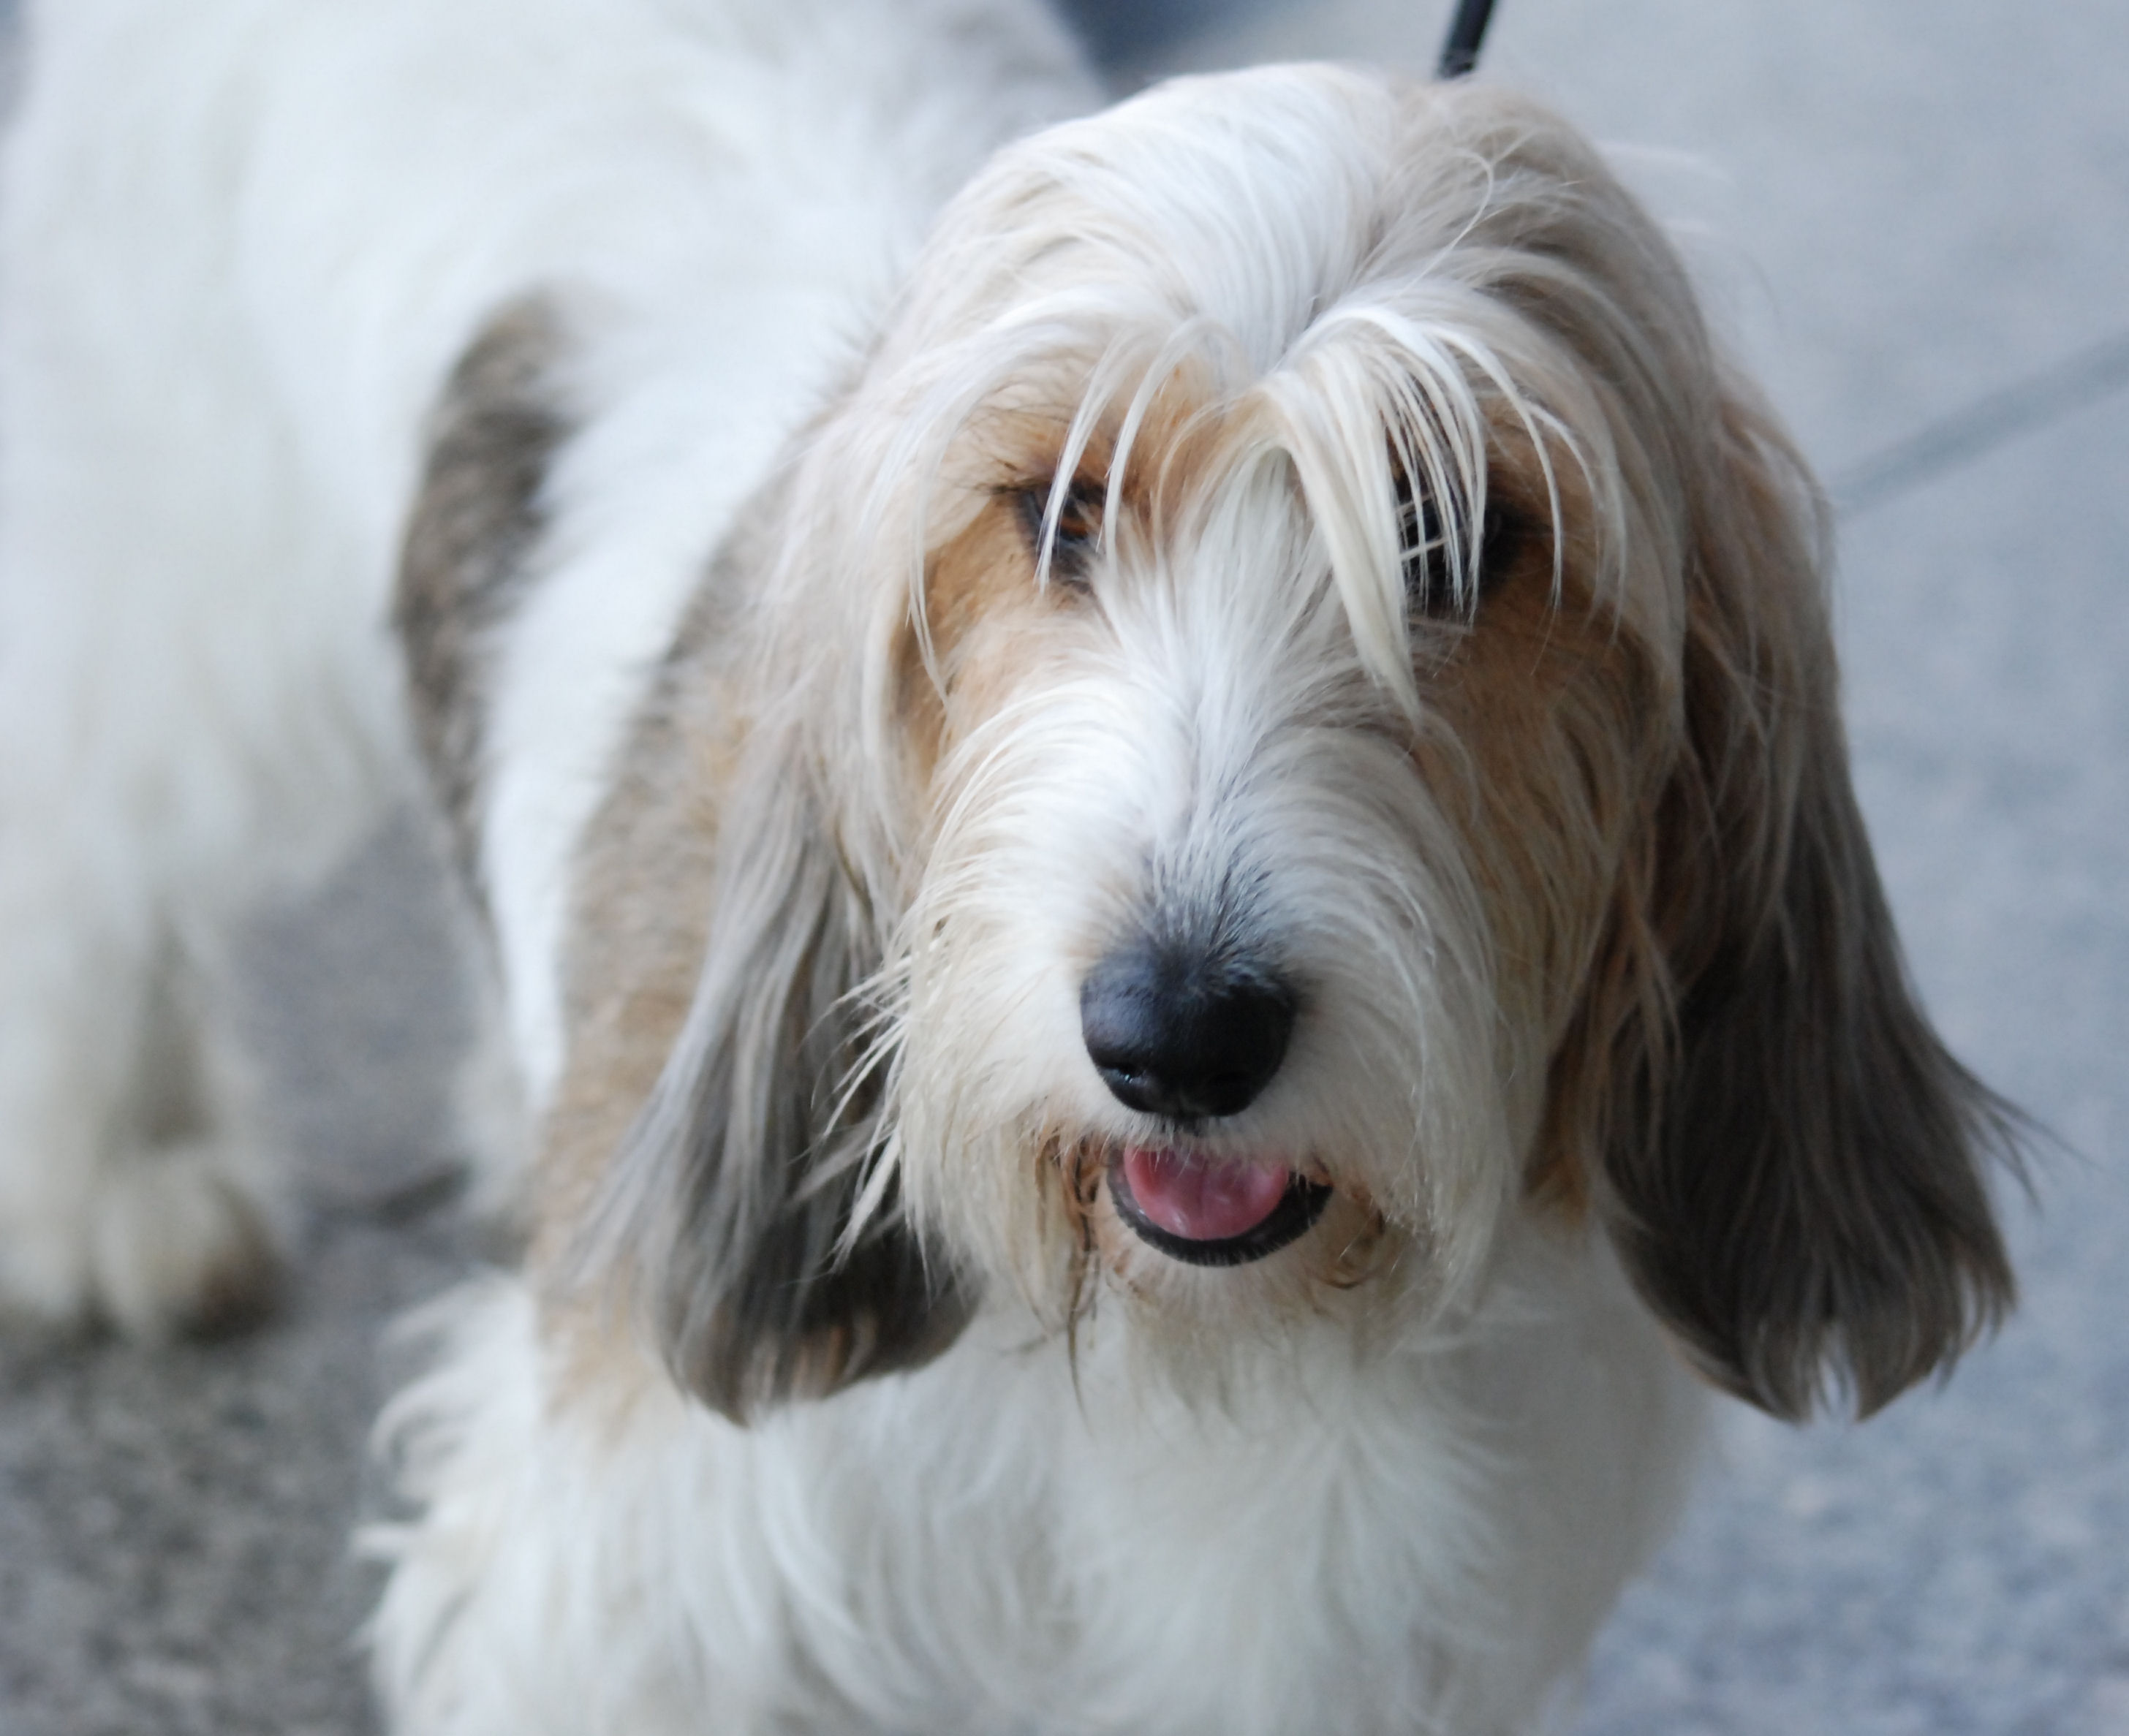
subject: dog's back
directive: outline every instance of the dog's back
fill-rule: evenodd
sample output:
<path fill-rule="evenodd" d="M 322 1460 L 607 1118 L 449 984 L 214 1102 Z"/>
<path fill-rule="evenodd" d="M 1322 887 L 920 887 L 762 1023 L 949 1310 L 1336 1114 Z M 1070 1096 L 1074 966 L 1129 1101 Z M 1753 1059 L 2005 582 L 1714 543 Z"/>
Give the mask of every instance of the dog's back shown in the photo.
<path fill-rule="evenodd" d="M 508 837 L 483 890 L 502 937 L 511 1020 L 534 1085 L 557 1046 L 552 973 L 564 860 L 645 669 L 656 660 L 700 561 L 893 290 L 932 211 L 1003 138 L 1089 102 L 1092 83 L 1060 26 L 1036 6 L 754 3 L 225 0 L 174 8 L 131 0 L 71 0 L 30 11 L 26 88 L 0 186 L 0 1302 L 57 1318 L 98 1312 L 150 1331 L 247 1306 L 271 1270 L 284 1218 L 276 1163 L 261 1148 L 245 1062 L 228 1034 L 221 938 L 236 907 L 274 878 L 314 869 L 356 837 L 407 775 L 404 665 L 385 628 L 416 492 L 433 474 L 453 371 L 492 323 L 537 302 L 560 335 L 530 383 L 557 434 L 530 487 L 542 535 L 476 555 L 540 569 L 507 633 L 489 610 L 446 695 L 416 655 L 417 711 L 443 703 L 486 779 L 472 825 Z"/>

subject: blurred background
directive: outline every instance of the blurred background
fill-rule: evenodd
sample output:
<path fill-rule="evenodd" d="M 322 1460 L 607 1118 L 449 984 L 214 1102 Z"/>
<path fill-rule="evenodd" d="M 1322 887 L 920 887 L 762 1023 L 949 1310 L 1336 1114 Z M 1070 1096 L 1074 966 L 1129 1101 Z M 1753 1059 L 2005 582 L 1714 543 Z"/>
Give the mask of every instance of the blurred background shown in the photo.
<path fill-rule="evenodd" d="M 1910 1396 L 1865 1426 L 1786 1429 L 1735 1409 L 1693 1514 L 1606 1632 L 1590 1670 L 1579 1736 L 2117 1736 L 2129 1724 L 2129 8 L 2113 0 L 2015 8 L 1979 0 L 1502 0 L 1481 74 L 1543 95 L 1599 138 L 1683 242 L 1722 332 L 1765 382 L 1840 505 L 1839 619 L 1858 779 L 1914 968 L 1940 1027 L 1968 1063 L 2058 1134 L 2027 1202 L 2004 1198 L 2026 1293 L 2019 1315 L 1940 1389 Z M 252 938 L 255 1025 L 312 1205 L 307 1250 L 280 1318 L 251 1338 L 146 1354 L 121 1346 L 0 1346 L 0 1736 L 358 1736 L 370 1729 L 353 1636 L 370 1590 L 345 1541 L 366 1485 L 362 1439 L 390 1374 L 383 1324 L 462 1269 L 472 1250 L 439 1188 L 443 1068 L 462 1034 L 429 844 L 411 820 L 383 834 L 310 902 L 264 914 Z M 1077 0 L 1076 17 L 1123 89 L 1173 72 L 1298 56 L 1431 64 L 1446 0 Z"/>

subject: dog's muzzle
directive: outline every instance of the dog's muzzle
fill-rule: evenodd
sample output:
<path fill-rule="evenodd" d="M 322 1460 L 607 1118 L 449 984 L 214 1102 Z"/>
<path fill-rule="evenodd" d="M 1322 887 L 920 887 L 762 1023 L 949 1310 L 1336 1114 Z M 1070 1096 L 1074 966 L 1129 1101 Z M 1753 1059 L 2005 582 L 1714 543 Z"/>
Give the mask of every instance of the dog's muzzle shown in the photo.
<path fill-rule="evenodd" d="M 1194 948 L 1135 941 L 1106 955 L 1084 981 L 1081 998 L 1082 1030 L 1087 1053 L 1111 1094 L 1127 1108 L 1188 1128 L 1239 1114 L 1261 1095 L 1284 1061 L 1295 1017 L 1298 997 L 1283 977 L 1268 967 L 1230 958 L 1214 962 Z M 1264 1257 L 1304 1234 L 1322 1214 L 1331 1191 L 1282 1163 L 1217 1158 L 1172 1147 L 1132 1145 L 1111 1160 L 1107 1181 L 1119 1216 L 1143 1241 L 1170 1258 L 1207 1267 L 1241 1264 Z"/>

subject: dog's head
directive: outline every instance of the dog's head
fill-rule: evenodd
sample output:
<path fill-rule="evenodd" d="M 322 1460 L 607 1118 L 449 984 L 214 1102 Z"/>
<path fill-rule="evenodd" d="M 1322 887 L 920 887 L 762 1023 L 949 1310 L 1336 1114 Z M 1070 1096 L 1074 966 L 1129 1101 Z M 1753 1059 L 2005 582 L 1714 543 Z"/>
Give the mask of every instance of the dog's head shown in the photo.
<path fill-rule="evenodd" d="M 725 629 L 753 673 L 719 678 L 717 816 L 702 869 L 715 888 L 685 1018 L 631 1134 L 587 1202 L 580 1263 L 626 1271 L 683 1380 L 732 1413 L 918 1360 L 949 1340 L 979 1289 L 1012 1290 L 1060 1327 L 1093 1306 L 1202 1348 L 1322 1306 L 1430 1308 L 1469 1292 L 1509 1212 L 1601 1221 L 1646 1299 L 1714 1380 L 1784 1415 L 1842 1382 L 1869 1409 L 1954 1356 L 2010 1294 L 1979 1160 L 2003 1135 L 1998 1111 L 1933 1038 L 1908 989 L 1848 780 L 1823 595 L 1821 508 L 1797 458 L 1711 348 L 1674 254 L 1585 144 L 1542 111 L 1499 95 L 1314 68 L 1180 83 L 1007 150 L 948 210 L 854 386 L 815 429 L 730 559 L 750 599 Z"/>

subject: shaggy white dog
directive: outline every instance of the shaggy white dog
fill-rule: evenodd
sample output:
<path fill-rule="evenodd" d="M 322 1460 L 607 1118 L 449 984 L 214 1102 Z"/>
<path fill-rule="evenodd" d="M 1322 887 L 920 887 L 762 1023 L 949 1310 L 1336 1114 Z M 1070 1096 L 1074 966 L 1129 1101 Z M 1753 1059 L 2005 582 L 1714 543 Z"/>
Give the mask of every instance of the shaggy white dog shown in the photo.
<path fill-rule="evenodd" d="M 1315 67 L 1178 83 L 1086 120 L 1094 88 L 1056 22 L 1026 0 L 70 0 L 31 10 L 27 90 L 7 159 L 0 267 L 0 1290 L 16 1307 L 155 1331 L 243 1306 L 271 1272 L 283 1213 L 226 1020 L 223 933 L 246 895 L 331 855 L 424 757 L 489 930 L 531 1151 L 526 1263 L 444 1305 L 436 1367 L 394 1410 L 407 1495 L 376 1637 L 384 1695 L 402 1732 L 1495 1733 L 1536 1726 L 1681 1493 L 1707 1380 L 1786 1415 L 1843 1386 L 1867 1410 L 1949 1361 L 2011 1292 L 1979 1169 L 2005 1124 L 1914 1008 L 1846 778 L 1812 485 L 1750 392 L 1714 357 L 1673 254 L 1587 146 L 1545 112 L 1495 93 Z"/>

